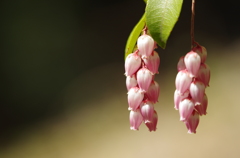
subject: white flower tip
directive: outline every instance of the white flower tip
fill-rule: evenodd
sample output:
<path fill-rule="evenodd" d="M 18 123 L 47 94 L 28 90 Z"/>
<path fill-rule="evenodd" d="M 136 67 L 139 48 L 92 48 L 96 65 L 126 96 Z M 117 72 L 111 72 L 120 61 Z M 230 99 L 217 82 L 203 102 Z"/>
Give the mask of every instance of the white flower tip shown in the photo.
<path fill-rule="evenodd" d="M 147 120 L 145 120 L 144 123 L 151 123 L 151 121 Z"/>
<path fill-rule="evenodd" d="M 196 131 L 191 131 L 189 129 L 187 133 L 190 134 L 196 134 Z"/>
<path fill-rule="evenodd" d="M 182 93 L 178 90 L 176 90 L 177 92 L 176 91 L 177 95 L 182 96 L 185 94 L 183 93 Z"/>
<path fill-rule="evenodd" d="M 197 77 L 195 75 L 191 74 L 188 75 L 192 78 Z"/>
<path fill-rule="evenodd" d="M 196 102 L 195 105 L 196 106 L 201 105 L 201 103 L 200 102 Z"/>
<path fill-rule="evenodd" d="M 180 117 L 180 121 L 184 122 L 185 120 L 186 122 L 186 119 L 182 117 Z"/>
<path fill-rule="evenodd" d="M 142 55 L 142 59 L 148 59 L 148 56 L 144 55 Z"/>
<path fill-rule="evenodd" d="M 130 127 L 130 130 L 136 131 L 140 130 L 137 128 L 137 129 L 133 127 Z"/>
<path fill-rule="evenodd" d="M 175 105 L 174 108 L 175 110 L 179 110 L 178 109 Z"/>

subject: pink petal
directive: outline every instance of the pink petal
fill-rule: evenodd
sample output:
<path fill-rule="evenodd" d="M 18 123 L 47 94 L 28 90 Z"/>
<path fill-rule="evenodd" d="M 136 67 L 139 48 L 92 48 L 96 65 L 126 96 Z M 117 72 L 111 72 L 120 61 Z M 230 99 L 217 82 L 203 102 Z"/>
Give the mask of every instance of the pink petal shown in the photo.
<path fill-rule="evenodd" d="M 176 77 L 175 83 L 176 87 L 176 88 L 179 92 L 179 93 L 183 94 L 189 87 L 192 81 L 192 79 L 189 74 L 187 70 L 183 70 L 179 71 Z"/>
<path fill-rule="evenodd" d="M 130 111 L 130 117 L 129 115 L 130 125 L 130 129 L 133 130 L 139 130 L 139 126 L 140 126 L 143 120 L 143 118 L 141 114 L 139 109 L 135 110 L 137 111 Z"/>
<path fill-rule="evenodd" d="M 136 110 L 138 108 L 144 97 L 144 95 L 138 87 L 135 87 L 131 88 L 128 92 L 128 100 L 129 110 Z"/>
<path fill-rule="evenodd" d="M 178 71 L 185 70 L 186 68 L 184 61 L 184 56 L 182 56 L 179 60 L 177 66 Z"/>
<path fill-rule="evenodd" d="M 204 100 L 203 99 L 205 92 L 205 86 L 201 81 L 197 81 L 197 80 L 193 82 L 192 82 L 189 89 L 190 93 L 190 94 L 192 98 L 195 103 L 195 105 L 202 104 L 200 103 Z"/>
<path fill-rule="evenodd" d="M 203 82 L 205 86 L 209 86 L 210 76 L 210 69 L 208 65 L 204 63 L 202 64 L 201 64 L 197 77 L 197 79 Z"/>
<path fill-rule="evenodd" d="M 148 89 L 152 81 L 153 77 L 152 73 L 146 68 L 141 68 L 137 73 L 137 82 L 140 88 L 143 92 L 146 92 Z"/>
<path fill-rule="evenodd" d="M 147 68 L 154 74 L 158 73 L 158 69 L 160 64 L 160 58 L 157 52 L 155 51 L 154 50 L 153 54 L 147 57 L 148 56 L 143 56 L 142 58 Z"/>
<path fill-rule="evenodd" d="M 156 111 L 154 110 L 153 118 L 152 118 L 151 122 L 148 122 L 144 124 L 148 127 L 148 128 L 150 132 L 152 131 L 156 131 L 156 128 L 158 120 L 158 116 Z"/>
<path fill-rule="evenodd" d="M 201 58 L 201 63 L 205 63 L 207 56 L 207 51 L 205 47 L 198 45 L 200 46 L 198 46 L 194 48 L 193 47 L 193 51 L 197 52 L 200 56 Z"/>
<path fill-rule="evenodd" d="M 153 120 L 154 107 L 153 103 L 149 101 L 144 101 L 140 106 L 140 110 L 143 117 L 144 122 L 147 123 L 147 122 L 151 122 L 152 118 Z"/>
<path fill-rule="evenodd" d="M 155 81 L 151 82 L 151 83 L 149 87 L 147 93 L 146 91 L 146 95 L 148 99 L 148 100 L 154 103 L 158 102 L 158 99 L 160 91 L 159 84 Z"/>
<path fill-rule="evenodd" d="M 127 76 L 126 79 L 126 84 L 127 90 L 131 90 L 130 89 L 137 86 L 137 81 L 135 75 L 131 75 L 133 76 Z"/>
<path fill-rule="evenodd" d="M 145 35 L 141 35 L 138 39 L 137 42 L 137 46 L 139 50 L 139 55 L 146 56 L 150 56 L 152 53 L 154 49 L 155 44 L 153 38 L 151 36 L 144 34 Z"/>
<path fill-rule="evenodd" d="M 199 114 L 194 110 L 190 116 L 185 122 L 185 124 L 188 130 L 188 134 L 189 133 L 191 134 L 196 133 L 196 129 L 198 126 L 200 118 L 199 120 Z"/>
<path fill-rule="evenodd" d="M 132 75 L 140 68 L 141 64 L 141 58 L 137 55 L 136 51 L 135 53 L 132 53 L 127 56 L 125 62 L 125 74 L 126 76 L 130 76 Z"/>
<path fill-rule="evenodd" d="M 174 102 L 175 106 L 174 107 L 177 111 L 179 108 L 179 103 L 184 99 L 188 98 L 189 94 L 189 90 L 185 91 L 185 93 L 181 94 L 177 91 L 179 90 L 175 90 L 174 95 Z"/>
<path fill-rule="evenodd" d="M 194 104 L 192 100 L 188 99 L 183 99 L 179 104 L 179 111 L 180 117 L 180 121 L 186 121 L 192 113 L 192 112 L 194 109 Z"/>
<path fill-rule="evenodd" d="M 199 55 L 198 54 L 198 53 L 192 51 L 188 53 L 187 53 L 185 57 L 184 56 L 184 61 L 186 68 L 188 71 L 191 77 L 196 77 L 198 73 L 200 66 L 201 63 L 201 59 Z"/>
<path fill-rule="evenodd" d="M 206 110 L 207 110 L 208 103 L 208 99 L 206 95 L 207 94 L 205 94 L 201 103 L 202 104 L 197 104 L 195 107 L 196 110 L 198 111 L 199 115 L 206 115 L 207 114 Z"/>

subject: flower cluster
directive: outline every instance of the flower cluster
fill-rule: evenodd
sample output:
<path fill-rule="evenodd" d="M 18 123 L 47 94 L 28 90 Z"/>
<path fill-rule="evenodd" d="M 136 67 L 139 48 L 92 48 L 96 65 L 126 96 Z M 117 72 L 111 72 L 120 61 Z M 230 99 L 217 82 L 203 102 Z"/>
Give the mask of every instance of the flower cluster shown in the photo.
<path fill-rule="evenodd" d="M 156 44 L 151 36 L 147 35 L 145 31 L 144 31 L 143 35 L 140 36 L 137 41 L 137 50 L 133 53 L 130 54 L 126 57 L 125 64 L 126 86 L 128 91 L 128 102 L 130 113 L 130 130 L 138 130 L 143 121 L 150 131 L 155 131 L 156 129 L 158 118 L 157 113 L 154 109 L 154 103 L 158 102 L 159 90 L 160 92 L 158 83 L 154 79 L 154 75 L 158 72 L 158 68 L 160 64 L 160 58 L 158 54 L 154 49 L 156 48 Z"/>
<path fill-rule="evenodd" d="M 205 63 L 207 55 L 206 48 L 196 43 L 196 46 L 188 53 L 185 56 L 181 57 L 177 65 L 178 73 L 175 81 L 176 89 L 174 93 L 174 99 L 175 109 L 179 111 L 180 117 L 180 121 L 184 122 L 188 130 L 188 133 L 196 133 L 196 129 L 199 123 L 199 115 L 206 115 L 206 112 L 208 104 L 208 99 L 205 93 L 205 87 L 209 86 L 210 76 L 210 70 L 207 64 Z"/>

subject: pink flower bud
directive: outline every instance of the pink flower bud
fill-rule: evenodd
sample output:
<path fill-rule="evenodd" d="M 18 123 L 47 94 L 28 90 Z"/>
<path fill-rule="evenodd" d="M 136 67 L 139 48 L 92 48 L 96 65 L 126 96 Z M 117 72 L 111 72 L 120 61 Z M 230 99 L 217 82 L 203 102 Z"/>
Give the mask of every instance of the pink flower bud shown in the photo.
<path fill-rule="evenodd" d="M 200 67 L 201 61 L 201 59 L 199 55 L 198 54 L 198 53 L 192 51 L 188 53 L 187 53 L 184 59 L 184 62 L 187 69 L 191 77 L 196 77 L 198 73 Z"/>
<path fill-rule="evenodd" d="M 183 99 L 179 104 L 179 111 L 180 117 L 180 121 L 185 121 L 189 118 L 192 113 L 192 112 L 194 109 L 194 104 L 192 100 L 188 99 Z"/>
<path fill-rule="evenodd" d="M 158 99 L 160 91 L 159 84 L 155 81 L 151 82 L 151 83 L 149 87 L 147 93 L 146 91 L 146 95 L 148 99 L 148 100 L 154 103 L 158 102 Z"/>
<path fill-rule="evenodd" d="M 207 110 L 208 103 L 208 99 L 205 93 L 202 101 L 201 104 L 196 105 L 195 108 L 199 114 L 200 115 L 206 115 L 207 114 L 206 110 Z"/>
<path fill-rule="evenodd" d="M 144 97 L 144 95 L 138 87 L 135 87 L 131 88 L 128 92 L 128 100 L 129 108 L 127 109 L 132 110 L 136 110 L 138 108 Z"/>
<path fill-rule="evenodd" d="M 136 51 L 135 53 L 132 53 L 127 56 L 125 62 L 125 74 L 126 76 L 130 76 L 132 75 L 140 68 L 141 64 L 141 58 L 137 55 Z"/>
<path fill-rule="evenodd" d="M 155 46 L 153 38 L 151 36 L 144 34 L 145 35 L 141 35 L 138 39 L 137 42 L 137 46 L 139 50 L 139 55 L 146 56 L 150 56 L 152 53 L 154 49 L 154 45 Z"/>
<path fill-rule="evenodd" d="M 179 93 L 183 94 L 189 87 L 192 81 L 192 79 L 189 74 L 187 70 L 183 70 L 179 71 L 176 77 L 175 83 L 176 87 L 176 88 L 179 92 Z"/>
<path fill-rule="evenodd" d="M 133 76 L 127 76 L 126 79 L 126 84 L 127 90 L 131 90 L 130 89 L 137 86 L 137 81 L 135 75 L 131 75 Z"/>
<path fill-rule="evenodd" d="M 156 111 L 154 110 L 153 116 L 151 121 L 146 123 L 145 123 L 151 133 L 151 131 L 156 131 L 156 128 L 158 120 L 158 116 Z"/>
<path fill-rule="evenodd" d="M 192 98 L 195 103 L 195 105 L 202 104 L 200 103 L 204 100 L 203 99 L 205 92 L 205 88 L 204 84 L 200 81 L 195 80 L 197 81 L 192 82 L 189 89 L 190 93 L 190 94 Z"/>
<path fill-rule="evenodd" d="M 143 117 L 143 119 L 145 123 L 150 122 L 151 122 L 151 121 L 153 117 L 154 110 L 154 106 L 152 102 L 148 101 L 144 101 L 140 106 L 140 110 Z"/>
<path fill-rule="evenodd" d="M 141 68 L 137 73 L 137 81 L 140 88 L 143 92 L 146 92 L 148 89 L 152 81 L 153 77 L 152 73 L 146 68 Z"/>
<path fill-rule="evenodd" d="M 174 107 L 177 111 L 179 108 L 179 103 L 184 99 L 188 98 L 189 94 L 189 90 L 185 91 L 185 93 L 181 94 L 177 91 L 179 90 L 175 90 L 174 95 L 174 102 L 175 106 Z"/>
<path fill-rule="evenodd" d="M 200 55 L 201 59 L 201 63 L 205 63 L 207 56 L 207 51 L 205 47 L 201 46 L 196 46 L 198 47 L 193 48 L 193 51 L 198 53 Z"/>
<path fill-rule="evenodd" d="M 129 115 L 130 123 L 130 129 L 133 130 L 139 130 L 139 126 L 140 126 L 143 120 L 143 118 L 141 114 L 139 109 L 135 110 L 137 111 L 130 111 L 130 117 Z"/>
<path fill-rule="evenodd" d="M 209 86 L 210 76 L 210 69 L 208 65 L 204 63 L 202 64 L 201 65 L 197 76 L 197 80 L 198 79 L 203 82 L 205 86 Z"/>
<path fill-rule="evenodd" d="M 143 56 L 142 58 L 147 68 L 154 74 L 158 73 L 158 69 L 160 64 L 160 58 L 157 52 L 155 50 L 154 53 L 151 55 L 147 57 L 148 56 Z"/>
<path fill-rule="evenodd" d="M 185 122 L 185 124 L 188 130 L 188 133 L 191 134 L 196 133 L 196 129 L 199 123 L 200 118 L 199 120 L 199 114 L 194 110 L 190 116 Z"/>
<path fill-rule="evenodd" d="M 178 71 L 185 70 L 186 68 L 184 61 L 184 56 L 182 56 L 179 60 L 177 66 Z"/>

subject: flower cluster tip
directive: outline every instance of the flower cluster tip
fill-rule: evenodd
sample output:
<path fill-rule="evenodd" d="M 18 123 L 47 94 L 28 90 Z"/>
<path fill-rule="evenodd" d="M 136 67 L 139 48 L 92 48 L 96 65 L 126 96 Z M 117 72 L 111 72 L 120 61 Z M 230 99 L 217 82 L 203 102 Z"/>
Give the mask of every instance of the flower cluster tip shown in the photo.
<path fill-rule="evenodd" d="M 198 44 L 188 53 L 184 56 L 180 58 L 177 67 L 178 73 L 176 76 L 175 83 L 176 89 L 174 93 L 174 108 L 179 111 L 180 121 L 184 122 L 188 130 L 188 133 L 195 133 L 199 123 L 199 116 L 207 114 L 208 99 L 204 89 L 209 86 L 210 76 L 210 68 L 205 62 L 207 58 L 207 53 L 206 48 Z"/>
<path fill-rule="evenodd" d="M 156 43 L 151 36 L 146 34 L 146 30 L 144 30 L 144 33 L 138 38 L 137 43 L 137 50 L 126 57 L 125 64 L 126 87 L 128 91 L 128 110 L 130 110 L 130 114 L 129 118 L 130 122 L 130 130 L 139 130 L 139 126 L 144 123 L 150 131 L 156 131 L 156 128 L 158 120 L 158 116 L 156 110 L 154 109 L 154 105 L 158 100 L 159 94 L 160 92 L 159 85 L 154 79 L 154 75 L 158 73 L 158 68 L 160 64 L 160 58 L 158 54 L 154 49 L 156 48 Z"/>

